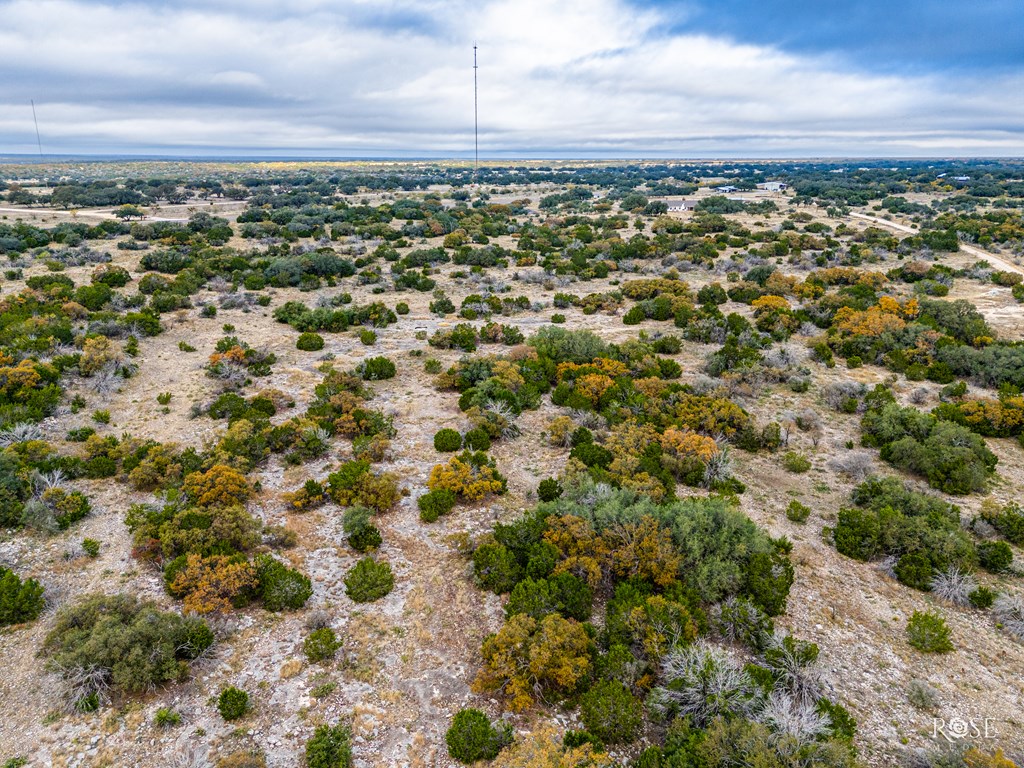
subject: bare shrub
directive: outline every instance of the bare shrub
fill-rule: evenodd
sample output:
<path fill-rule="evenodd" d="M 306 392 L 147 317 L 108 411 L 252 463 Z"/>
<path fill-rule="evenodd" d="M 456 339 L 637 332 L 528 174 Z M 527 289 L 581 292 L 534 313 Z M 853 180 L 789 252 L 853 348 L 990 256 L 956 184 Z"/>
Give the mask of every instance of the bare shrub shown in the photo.
<path fill-rule="evenodd" d="M 711 487 L 715 482 L 719 482 L 727 480 L 732 476 L 730 448 L 722 441 L 717 441 L 719 444 L 719 450 L 706 461 L 703 482 L 704 487 Z"/>
<path fill-rule="evenodd" d="M 825 386 L 822 392 L 823 399 L 828 406 L 835 410 L 840 410 L 843 404 L 851 399 L 855 399 L 859 401 L 866 393 L 867 389 L 865 385 L 859 382 L 853 381 L 842 381 L 829 384 Z"/>
<path fill-rule="evenodd" d="M 775 347 L 771 349 L 764 355 L 763 362 L 765 366 L 781 369 L 788 369 L 802 365 L 807 360 L 808 354 L 806 348 L 793 344 L 788 344 Z"/>
<path fill-rule="evenodd" d="M 788 735 L 802 745 L 809 744 L 826 735 L 831 725 L 831 720 L 827 715 L 819 712 L 814 701 L 793 698 L 782 691 L 775 690 L 770 695 L 756 719 L 766 725 L 775 733 Z"/>
<path fill-rule="evenodd" d="M 994 526 L 980 516 L 977 516 L 967 524 L 967 528 L 981 538 L 986 539 L 991 539 L 996 538 L 998 533 Z"/>
<path fill-rule="evenodd" d="M 177 753 L 171 758 L 167 764 L 168 768 L 213 768 L 213 762 L 212 764 L 203 748 L 190 747 L 185 750 Z"/>
<path fill-rule="evenodd" d="M 306 619 L 305 624 L 307 630 L 312 631 L 331 627 L 332 617 L 330 613 L 322 609 L 318 609 L 311 612 Z"/>
<path fill-rule="evenodd" d="M 864 451 L 852 451 L 828 460 L 827 467 L 831 470 L 845 475 L 854 482 L 861 482 L 874 472 L 874 459 L 871 453 Z"/>
<path fill-rule="evenodd" d="M 108 364 L 86 380 L 87 386 L 95 393 L 105 397 L 115 392 L 121 387 L 124 382 L 124 378 L 119 374 L 116 364 Z"/>
<path fill-rule="evenodd" d="M 42 533 L 52 534 L 57 532 L 59 528 L 54 510 L 40 499 L 32 498 L 25 502 L 22 512 L 21 521 L 24 526 Z"/>
<path fill-rule="evenodd" d="M 928 401 L 931 392 L 925 387 L 920 387 L 913 390 L 909 396 L 910 402 L 916 405 L 921 405 Z"/>
<path fill-rule="evenodd" d="M 882 559 L 877 566 L 877 570 L 889 578 L 896 579 L 895 567 L 898 561 L 897 557 L 893 555 L 889 555 Z"/>
<path fill-rule="evenodd" d="M 257 303 L 257 295 L 254 293 L 240 293 L 236 292 L 223 295 L 219 300 L 219 304 L 222 309 L 242 309 L 253 306 Z"/>
<path fill-rule="evenodd" d="M 674 710 L 681 716 L 690 716 L 695 726 L 703 728 L 716 717 L 733 713 L 746 715 L 752 712 L 756 694 L 755 687 L 744 669 L 729 653 L 700 640 L 693 645 L 670 652 L 662 662 L 662 672 L 666 685 L 652 691 L 652 708 L 659 713 Z"/>
<path fill-rule="evenodd" d="M 719 390 L 722 386 L 720 381 L 714 378 L 701 373 L 696 375 L 691 385 L 696 394 L 705 395 L 713 393 Z"/>
<path fill-rule="evenodd" d="M 578 425 L 592 431 L 602 430 L 606 428 L 607 423 L 604 417 L 599 414 L 592 411 L 580 410 L 570 410 L 570 418 Z"/>
<path fill-rule="evenodd" d="M 98 704 L 105 704 L 110 701 L 111 669 L 94 665 L 69 667 L 55 665 L 54 669 L 59 675 L 58 691 L 65 708 L 70 712 L 76 711 L 82 701 L 94 696 Z"/>
<path fill-rule="evenodd" d="M 812 409 L 807 408 L 801 411 L 795 416 L 795 421 L 799 429 L 806 432 L 813 431 L 817 431 L 822 429 L 822 423 L 820 415 Z"/>
<path fill-rule="evenodd" d="M 927 682 L 919 679 L 914 679 L 908 684 L 907 695 L 909 703 L 917 709 L 926 711 L 935 709 L 938 705 L 939 701 L 938 691 Z"/>
<path fill-rule="evenodd" d="M 43 440 L 44 436 L 42 431 L 38 424 L 27 422 L 24 422 L 15 424 L 7 429 L 0 431 L 0 447 L 7 447 L 15 444 L 32 441 Z"/>
<path fill-rule="evenodd" d="M 764 666 L 773 672 L 778 687 L 788 691 L 789 695 L 798 700 L 813 704 L 826 693 L 822 668 L 818 662 L 818 650 L 816 645 L 777 634 L 764 654 Z"/>
<path fill-rule="evenodd" d="M 711 624 L 717 636 L 730 643 L 743 645 L 753 648 L 762 648 L 773 635 L 773 624 L 771 619 L 749 600 L 732 596 L 714 608 L 711 617 Z"/>
<path fill-rule="evenodd" d="M 932 582 L 932 591 L 938 598 L 959 606 L 970 606 L 969 594 L 977 588 L 977 583 L 971 575 L 962 571 L 958 567 L 952 566 L 943 572 L 936 574 Z"/>
<path fill-rule="evenodd" d="M 1004 629 L 1017 639 L 1024 641 L 1024 598 L 1014 595 L 1004 594 L 996 599 L 992 608 L 994 616 Z"/>

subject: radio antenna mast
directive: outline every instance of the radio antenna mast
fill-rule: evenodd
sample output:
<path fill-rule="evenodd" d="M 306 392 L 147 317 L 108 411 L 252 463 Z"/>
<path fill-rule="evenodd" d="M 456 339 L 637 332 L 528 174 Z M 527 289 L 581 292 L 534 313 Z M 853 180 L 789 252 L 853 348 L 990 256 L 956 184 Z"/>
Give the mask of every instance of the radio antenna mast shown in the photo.
<path fill-rule="evenodd" d="M 41 140 L 39 131 L 37 118 L 33 98 L 33 100 L 30 100 L 32 111 L 35 129 L 37 140 L 38 149 L 41 161 L 43 158 L 43 152 L 41 144 Z"/>
<path fill-rule="evenodd" d="M 478 171 L 479 163 L 478 126 L 478 111 L 477 64 L 477 47 L 474 43 L 473 49 L 474 53 L 474 63 L 473 67 L 474 71 L 474 182 L 475 184 Z"/>

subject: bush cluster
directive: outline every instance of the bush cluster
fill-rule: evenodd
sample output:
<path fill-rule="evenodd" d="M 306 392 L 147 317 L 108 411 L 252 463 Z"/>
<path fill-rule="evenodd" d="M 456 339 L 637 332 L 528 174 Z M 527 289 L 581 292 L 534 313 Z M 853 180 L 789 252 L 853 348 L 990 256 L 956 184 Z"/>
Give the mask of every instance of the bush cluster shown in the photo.
<path fill-rule="evenodd" d="M 214 643 L 213 633 L 203 620 L 160 611 L 153 603 L 143 602 L 129 595 L 121 594 L 112 596 L 96 595 L 85 598 L 61 610 L 43 645 L 43 653 L 48 657 L 51 668 L 64 678 L 74 701 L 105 696 L 108 687 L 131 694 L 143 693 L 153 687 L 184 679 L 188 673 L 189 662 L 199 657 Z"/>

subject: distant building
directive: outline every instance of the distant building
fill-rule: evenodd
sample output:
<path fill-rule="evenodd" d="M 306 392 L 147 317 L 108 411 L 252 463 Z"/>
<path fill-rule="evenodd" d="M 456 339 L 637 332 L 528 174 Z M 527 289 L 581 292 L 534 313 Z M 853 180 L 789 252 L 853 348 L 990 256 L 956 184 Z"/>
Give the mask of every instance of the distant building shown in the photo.
<path fill-rule="evenodd" d="M 952 180 L 959 182 L 966 182 L 971 180 L 971 176 L 955 176 Z"/>
<path fill-rule="evenodd" d="M 738 187 L 731 185 L 727 185 L 723 186 L 715 187 L 715 191 L 725 194 L 735 193 L 739 191 Z"/>
<path fill-rule="evenodd" d="M 780 192 L 785 191 L 788 187 L 787 183 L 776 181 L 770 181 L 768 182 L 758 183 L 756 188 L 771 192 Z"/>
<path fill-rule="evenodd" d="M 677 212 L 690 211 L 695 209 L 697 205 L 697 200 L 675 199 L 670 199 L 665 201 L 669 212 Z"/>

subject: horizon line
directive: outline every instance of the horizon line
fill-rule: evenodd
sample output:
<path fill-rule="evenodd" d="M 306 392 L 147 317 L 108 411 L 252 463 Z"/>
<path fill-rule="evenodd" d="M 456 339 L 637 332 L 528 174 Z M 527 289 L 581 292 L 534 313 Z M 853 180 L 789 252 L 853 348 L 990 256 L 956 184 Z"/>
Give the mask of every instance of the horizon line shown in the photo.
<path fill-rule="evenodd" d="M 1024 161 L 1024 155 L 884 154 L 755 155 L 729 154 L 674 155 L 656 151 L 621 154 L 544 150 L 532 154 L 507 149 L 492 157 L 480 157 L 480 163 L 498 163 L 516 160 L 523 161 L 576 162 L 589 160 L 607 162 L 623 161 L 658 162 L 706 162 L 710 161 L 761 162 L 927 161 L 955 162 L 1002 161 Z M 38 154 L 26 152 L 0 152 L 0 163 L 12 164 L 6 161 L 16 161 L 20 164 L 41 165 L 79 160 L 86 161 L 120 160 L 135 161 L 254 161 L 258 162 L 281 161 L 347 162 L 356 161 L 371 162 L 458 161 L 472 163 L 474 155 L 435 153 L 414 154 L 411 149 L 409 154 L 348 155 L 344 154 L 281 154 L 277 152 L 224 153 L 130 152 L 79 152 Z"/>

